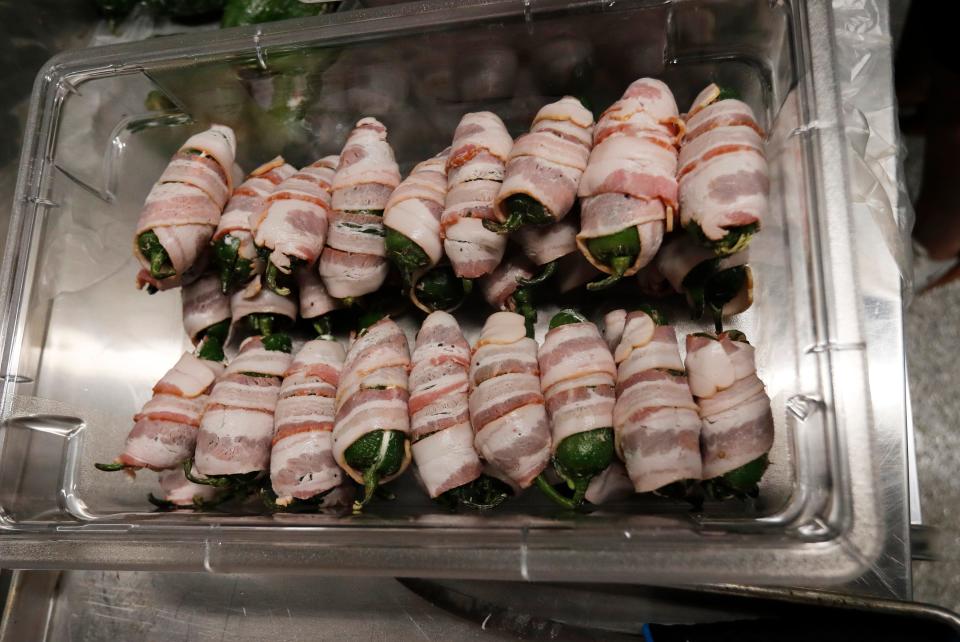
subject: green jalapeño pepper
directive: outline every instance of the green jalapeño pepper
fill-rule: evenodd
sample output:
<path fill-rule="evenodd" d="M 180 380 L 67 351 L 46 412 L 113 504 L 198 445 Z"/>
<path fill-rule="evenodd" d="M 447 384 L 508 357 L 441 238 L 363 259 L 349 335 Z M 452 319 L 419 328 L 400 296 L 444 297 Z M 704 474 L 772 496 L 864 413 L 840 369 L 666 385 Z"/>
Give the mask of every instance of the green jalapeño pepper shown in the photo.
<path fill-rule="evenodd" d="M 723 475 L 704 481 L 703 486 L 705 495 L 710 498 L 719 500 L 731 498 L 743 499 L 756 498 L 759 494 L 759 483 L 769 465 L 769 455 L 765 454 Z"/>
<path fill-rule="evenodd" d="M 245 496 L 259 490 L 261 481 L 267 471 L 253 471 L 246 473 L 193 477 L 192 472 L 193 460 L 184 461 L 184 471 L 187 479 L 195 483 L 208 485 L 223 489 L 232 495 Z M 275 331 L 275 326 L 279 320 L 273 314 L 263 313 L 255 313 L 247 316 L 246 321 L 254 332 L 262 336 L 263 344 L 266 350 L 290 353 L 292 349 L 292 342 L 289 334 Z M 244 372 L 245 375 L 256 377 L 276 377 L 273 375 L 257 372 Z"/>
<path fill-rule="evenodd" d="M 398 472 L 405 458 L 407 437 L 403 432 L 392 430 L 375 430 L 359 438 L 346 449 L 344 456 L 346 464 L 363 474 L 364 498 L 354 503 L 354 511 L 360 511 L 372 498 L 381 480 Z"/>
<path fill-rule="evenodd" d="M 138 248 L 141 253 L 148 261 L 150 266 L 149 271 L 152 277 L 156 279 L 161 280 L 175 275 L 176 271 L 171 262 L 167 252 L 160 242 L 156 234 L 153 230 L 148 230 L 140 234 L 137 239 Z"/>
<path fill-rule="evenodd" d="M 420 246 L 407 237 L 391 228 L 387 228 L 385 238 L 386 254 L 388 258 L 399 270 L 406 286 L 411 288 L 415 273 L 426 268 L 430 264 L 430 259 Z"/>
<path fill-rule="evenodd" d="M 735 298 L 747 285 L 749 279 L 748 266 L 740 265 L 718 272 L 705 282 L 704 298 L 713 315 L 716 332 L 722 332 L 723 307 Z"/>
<path fill-rule="evenodd" d="M 253 313 L 246 316 L 246 321 L 253 333 L 262 336 L 265 349 L 273 351 L 292 352 L 292 342 L 290 336 L 277 326 L 284 326 L 290 321 L 285 317 L 281 317 L 268 313 Z"/>
<path fill-rule="evenodd" d="M 559 443 L 553 455 L 554 469 L 573 492 L 572 498 L 565 497 L 552 487 L 539 475 L 536 481 L 538 485 L 551 499 L 570 508 L 578 508 L 584 502 L 584 497 L 591 480 L 609 467 L 615 456 L 614 430 L 612 426 L 598 428 L 568 436 Z M 586 318 L 576 310 L 564 309 L 554 315 L 550 322 L 551 329 L 564 325 L 587 322 Z"/>
<path fill-rule="evenodd" d="M 202 332 L 200 339 L 200 343 L 196 354 L 201 359 L 220 362 L 225 359 L 223 348 L 229 330 L 230 320 L 228 319 L 211 326 Z"/>
<path fill-rule="evenodd" d="M 469 294 L 472 289 L 472 282 L 468 279 L 462 279 L 456 276 L 451 266 L 444 264 L 430 270 L 418 278 L 413 285 L 413 295 L 418 302 L 432 311 L 442 310 L 447 311 L 453 310 L 461 304 Z"/>
<path fill-rule="evenodd" d="M 717 97 L 714 102 L 718 102 L 723 100 L 732 99 L 740 99 L 741 97 L 738 91 L 734 89 L 727 87 L 722 87 Z"/>
<path fill-rule="evenodd" d="M 610 287 L 620 280 L 636 260 L 641 250 L 639 234 L 635 225 L 610 235 L 593 238 L 586 240 L 587 250 L 596 261 L 608 267 L 612 271 L 606 278 L 588 284 L 587 289 L 593 291 L 600 290 Z"/>
<path fill-rule="evenodd" d="M 264 262 L 264 283 L 266 287 L 281 296 L 288 296 L 291 292 L 291 286 L 293 279 L 292 273 L 294 268 L 303 261 L 296 257 L 288 257 L 290 264 L 290 269 L 287 273 L 282 271 L 273 263 L 268 259 L 272 251 L 267 248 L 258 246 L 257 250 L 260 257 Z"/>
<path fill-rule="evenodd" d="M 759 229 L 758 223 L 754 223 L 728 228 L 727 233 L 722 239 L 712 240 L 707 238 L 697 223 L 691 221 L 686 227 L 689 234 L 700 244 L 711 249 L 719 257 L 729 256 L 747 248 L 753 236 Z"/>
<path fill-rule="evenodd" d="M 253 261 L 239 256 L 240 240 L 227 233 L 215 242 L 213 249 L 213 255 L 217 268 L 221 285 L 221 291 L 225 294 L 249 280 L 253 270 Z"/>
<path fill-rule="evenodd" d="M 437 498 L 437 502 L 448 507 L 452 510 L 461 505 L 478 510 L 488 510 L 500 505 L 513 494 L 512 488 L 503 481 L 487 475 L 480 475 L 477 479 L 458 487 L 448 490 Z"/>
<path fill-rule="evenodd" d="M 554 218 L 542 204 L 531 196 L 524 194 L 516 194 L 506 198 L 504 203 L 508 218 L 502 223 L 487 219 L 483 220 L 483 225 L 487 230 L 501 234 L 511 233 L 527 225 L 545 225 L 554 222 Z"/>
<path fill-rule="evenodd" d="M 567 308 L 556 313 L 551 319 L 549 323 L 549 329 L 554 329 L 561 326 L 586 322 L 588 320 L 580 313 L 573 309 Z"/>

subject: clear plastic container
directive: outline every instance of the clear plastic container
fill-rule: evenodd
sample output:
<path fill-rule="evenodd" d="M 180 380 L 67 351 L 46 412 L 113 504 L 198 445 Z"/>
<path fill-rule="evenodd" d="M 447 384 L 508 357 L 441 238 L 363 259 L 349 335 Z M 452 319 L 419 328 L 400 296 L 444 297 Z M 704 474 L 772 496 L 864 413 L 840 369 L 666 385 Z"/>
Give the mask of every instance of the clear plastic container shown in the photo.
<path fill-rule="evenodd" d="M 37 78 L 0 287 L 2 311 L 2 424 L 0 450 L 0 557 L 6 566 L 321 573 L 666 583 L 717 582 L 830 584 L 857 578 L 879 555 L 886 530 L 874 481 L 868 396 L 846 185 L 845 142 L 838 121 L 829 8 L 820 3 L 723 0 L 660 2 L 537 0 L 491 0 L 479 2 L 409 4 L 313 19 L 72 52 L 53 59 Z M 756 304 L 733 322 L 756 344 L 759 372 L 773 401 L 777 437 L 759 503 L 718 503 L 697 514 L 674 502 L 633 500 L 576 516 L 560 513 L 534 491 L 488 514 L 449 513 L 429 502 L 408 478 L 395 503 L 379 503 L 360 516 L 152 512 L 144 497 L 156 484 L 155 474 L 141 473 L 135 481 L 96 471 L 91 463 L 113 459 L 152 385 L 189 345 L 181 327 L 178 291 L 148 295 L 135 289 L 131 239 L 143 198 L 181 140 L 214 121 L 232 125 L 239 135 L 238 161 L 248 169 L 280 152 L 296 165 L 338 150 L 355 119 L 368 113 L 384 119 L 403 171 L 447 145 L 462 113 L 487 108 L 501 115 L 514 135 L 526 129 L 535 110 L 561 93 L 577 93 L 601 109 L 616 99 L 631 79 L 656 75 L 671 85 L 682 110 L 710 80 L 738 89 L 770 132 L 771 209 L 765 230 L 751 245 Z M 479 310 L 461 315 L 472 340 L 482 318 Z M 707 327 L 681 321 L 682 332 Z"/>

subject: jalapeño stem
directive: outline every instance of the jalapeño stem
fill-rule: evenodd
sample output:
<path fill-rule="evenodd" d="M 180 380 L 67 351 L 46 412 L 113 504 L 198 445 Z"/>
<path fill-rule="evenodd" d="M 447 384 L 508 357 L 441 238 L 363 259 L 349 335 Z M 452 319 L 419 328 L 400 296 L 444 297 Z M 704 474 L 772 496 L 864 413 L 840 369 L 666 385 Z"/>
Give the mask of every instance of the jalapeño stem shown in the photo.
<path fill-rule="evenodd" d="M 549 498 L 558 504 L 572 510 L 576 508 L 576 505 L 568 498 L 556 491 L 549 483 L 541 473 L 534 480 L 539 490 L 545 494 Z"/>
<path fill-rule="evenodd" d="M 518 283 L 522 286 L 538 285 L 550 279 L 557 272 L 558 266 L 558 260 L 554 260 L 543 265 L 541 271 L 537 274 L 528 279 L 520 278 L 518 279 Z"/>
<path fill-rule="evenodd" d="M 537 310 L 533 300 L 531 289 L 523 287 L 519 287 L 512 295 L 515 311 L 523 316 L 525 321 L 526 335 L 530 338 L 534 338 L 535 334 L 535 325 L 537 318 Z"/>

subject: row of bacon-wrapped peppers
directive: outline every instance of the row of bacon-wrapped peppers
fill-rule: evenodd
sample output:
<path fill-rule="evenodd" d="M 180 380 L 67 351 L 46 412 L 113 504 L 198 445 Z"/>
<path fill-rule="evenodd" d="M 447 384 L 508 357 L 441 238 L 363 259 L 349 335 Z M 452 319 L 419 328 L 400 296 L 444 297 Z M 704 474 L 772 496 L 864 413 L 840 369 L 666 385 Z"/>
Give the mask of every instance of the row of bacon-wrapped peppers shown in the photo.
<path fill-rule="evenodd" d="M 413 460 L 429 497 L 454 505 L 489 509 L 533 484 L 558 503 L 575 509 L 586 500 L 598 504 L 635 492 L 654 492 L 699 503 L 704 499 L 755 496 L 775 434 L 769 399 L 756 371 L 753 349 L 741 333 L 693 334 L 686 338 L 686 360 L 682 362 L 675 332 L 654 310 L 616 311 L 606 314 L 604 332 L 570 308 L 555 314 L 542 344 L 527 336 L 524 317 L 511 311 L 491 314 L 471 351 L 454 316 L 441 311 L 429 314 L 421 326 L 411 355 L 403 330 L 387 317 L 361 330 L 347 351 L 328 335 L 307 341 L 291 356 L 291 343 L 281 335 L 250 336 L 227 366 L 207 349 L 218 338 L 209 334 L 196 354 L 186 353 L 154 388 L 154 396 L 137 415 L 121 457 L 101 470 L 148 468 L 161 471 L 162 506 L 201 506 L 259 490 L 271 507 L 306 508 L 337 502 L 352 494 L 343 472 L 363 487 L 363 497 L 354 504 L 357 510 L 373 497 L 378 487 L 400 476 Z M 544 473 L 551 461 L 555 477 Z"/>
<path fill-rule="evenodd" d="M 761 130 L 748 106 L 709 85 L 682 119 L 669 89 L 660 80 L 640 79 L 595 122 L 580 102 L 568 96 L 539 110 L 529 132 L 513 141 L 499 117 L 487 111 L 463 116 L 450 148 L 416 166 L 403 183 L 382 123 L 371 117 L 360 120 L 338 156 L 329 156 L 297 171 L 278 158 L 258 168 L 234 190 L 236 140 L 231 129 L 218 125 L 187 140 L 149 194 L 137 228 L 135 253 L 142 266 L 137 282 L 153 291 L 183 285 L 184 324 L 198 351 L 185 356 L 155 388 L 155 396 L 138 415 L 124 455 L 107 469 L 147 467 L 164 471 L 165 500 L 177 503 L 191 492 L 205 502 L 217 488 L 238 492 L 260 481 L 269 461 L 274 493 L 280 505 L 313 500 L 324 491 L 298 492 L 283 484 L 285 462 L 331 458 L 330 431 L 335 424 L 328 408 L 301 416 L 295 413 L 308 401 L 350 410 L 394 406 L 398 425 L 412 423 L 413 450 L 466 452 L 471 421 L 418 429 L 416 358 L 408 389 L 398 383 L 403 365 L 371 360 L 362 370 L 390 373 L 386 383 L 362 383 L 353 394 L 341 393 L 332 374 L 339 344 L 332 341 L 330 320 L 337 310 L 374 297 L 395 265 L 412 302 L 425 311 L 454 310 L 471 290 L 474 279 L 492 306 L 521 313 L 529 340 L 536 311 L 532 289 L 551 279 L 564 292 L 605 274 L 586 288 L 598 290 L 636 273 L 646 293 L 662 293 L 669 288 L 684 293 L 698 317 L 708 308 L 717 322 L 750 306 L 752 278 L 744 251 L 765 213 L 768 184 Z M 480 430 L 496 422 L 470 417 L 489 474 L 456 492 L 462 502 L 483 506 L 504 495 L 504 481 L 515 490 L 534 482 L 548 489 L 541 467 L 530 477 L 497 460 L 497 433 L 547 430 L 532 401 L 504 414 L 520 413 L 497 430 Z M 370 429 L 368 420 L 346 433 L 350 440 L 335 459 L 366 488 L 366 502 L 379 482 L 401 473 L 411 451 L 399 428 Z M 602 457 L 584 474 L 573 463 L 586 452 L 614 452 L 607 425 L 585 436 L 556 439 L 556 425 L 565 425 L 563 410 L 554 424 L 556 470 L 575 488 L 571 503 L 582 502 L 588 481 L 611 463 Z M 575 405 L 575 417 L 611 383 L 591 383 L 571 391 L 566 381 L 554 389 L 554 399 L 591 398 Z M 318 338 L 291 360 L 289 330 L 300 317 Z M 254 334 L 225 369 L 223 347 L 231 326 Z M 410 393 L 410 423 L 399 413 L 400 388 Z M 687 235 L 674 235 L 660 248 L 678 213 Z M 201 428 L 194 458 L 184 425 Z M 478 391 L 508 384 L 497 377 L 474 382 Z M 237 453 L 259 443 L 258 453 L 247 461 Z M 306 477 L 330 481 L 339 475 L 311 471 Z M 144 457 L 151 448 L 163 450 L 168 459 Z M 520 377 L 532 399 L 540 388 Z M 441 354 L 441 362 L 457 363 L 462 356 Z M 421 477 L 434 497 L 434 490 L 421 464 Z M 316 373 L 312 359 L 322 359 L 324 374 Z M 565 325 L 582 326 L 584 319 L 572 316 Z M 553 385 L 543 386 L 548 410 Z"/>
<path fill-rule="evenodd" d="M 483 295 L 494 308 L 519 311 L 532 322 L 535 316 L 534 287 L 552 278 L 561 293 L 583 285 L 594 291 L 636 274 L 645 294 L 683 293 L 698 317 L 707 312 L 717 321 L 752 304 L 752 277 L 745 250 L 767 211 L 768 171 L 763 149 L 763 132 L 749 107 L 710 84 L 681 118 L 669 87 L 648 77 L 635 82 L 595 123 L 592 115 L 576 98 L 566 97 L 539 110 L 529 131 L 513 141 L 499 117 L 489 111 L 465 114 L 449 148 L 416 166 L 403 183 L 383 125 L 373 117 L 360 120 L 339 155 L 326 157 L 296 172 L 279 158 L 257 169 L 227 200 L 233 186 L 235 141 L 231 130 L 218 125 L 186 141 L 151 192 L 138 225 L 135 253 L 142 264 L 140 283 L 159 290 L 186 283 L 205 272 L 211 255 L 225 293 L 240 288 L 252 296 L 261 285 L 286 295 L 305 272 L 324 289 L 328 311 L 378 291 L 394 264 L 412 301 L 424 311 L 457 309 L 478 278 Z M 688 234 L 667 234 L 681 225 Z"/>

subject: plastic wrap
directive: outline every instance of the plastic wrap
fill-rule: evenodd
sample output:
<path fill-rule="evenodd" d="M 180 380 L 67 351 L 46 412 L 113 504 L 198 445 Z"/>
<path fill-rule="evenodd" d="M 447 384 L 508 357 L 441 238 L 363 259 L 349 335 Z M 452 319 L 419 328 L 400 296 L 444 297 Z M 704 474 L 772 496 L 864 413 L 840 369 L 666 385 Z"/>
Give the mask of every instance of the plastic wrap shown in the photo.
<path fill-rule="evenodd" d="M 848 161 L 850 168 L 850 194 L 855 217 L 870 216 L 879 230 L 890 256 L 898 266 L 906 294 L 912 291 L 913 275 L 911 235 L 914 223 L 914 211 L 908 195 L 903 170 L 904 149 L 898 136 L 892 138 L 883 132 L 898 133 L 896 100 L 890 81 L 893 71 L 893 40 L 890 29 L 889 3 L 883 0 L 834 0 L 836 55 L 836 70 L 842 104 L 844 125 L 848 142 Z"/>

